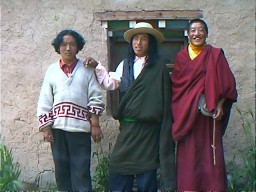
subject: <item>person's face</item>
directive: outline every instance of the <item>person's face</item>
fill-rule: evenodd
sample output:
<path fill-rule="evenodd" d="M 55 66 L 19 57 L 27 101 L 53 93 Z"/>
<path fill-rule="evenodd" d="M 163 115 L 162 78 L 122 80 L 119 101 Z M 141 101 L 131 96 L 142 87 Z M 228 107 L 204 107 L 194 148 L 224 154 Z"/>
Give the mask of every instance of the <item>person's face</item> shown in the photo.
<path fill-rule="evenodd" d="M 203 24 L 199 22 L 196 22 L 192 24 L 188 32 L 188 36 L 191 44 L 195 46 L 195 47 L 199 47 L 204 45 L 206 43 L 206 39 L 208 36 L 208 35 L 205 28 Z"/>
<path fill-rule="evenodd" d="M 132 46 L 135 53 L 138 57 L 142 57 L 147 55 L 148 46 L 149 42 L 149 35 L 147 34 L 136 34 L 133 38 L 132 42 Z"/>
<path fill-rule="evenodd" d="M 63 41 L 60 46 L 60 54 L 65 63 L 69 64 L 69 63 L 74 61 L 76 59 L 76 55 L 78 51 L 77 45 L 76 41 L 74 37 L 70 35 L 66 35 L 63 37 Z"/>

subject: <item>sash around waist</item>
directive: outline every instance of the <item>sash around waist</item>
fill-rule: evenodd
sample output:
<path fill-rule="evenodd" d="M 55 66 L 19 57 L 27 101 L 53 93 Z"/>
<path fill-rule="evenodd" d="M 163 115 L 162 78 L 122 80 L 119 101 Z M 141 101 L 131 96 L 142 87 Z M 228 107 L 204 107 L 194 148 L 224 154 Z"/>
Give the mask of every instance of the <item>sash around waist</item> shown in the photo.
<path fill-rule="evenodd" d="M 135 122 L 139 121 L 139 120 L 132 118 L 127 117 L 123 117 L 122 120 L 128 122 Z"/>
<path fill-rule="evenodd" d="M 146 120 L 141 120 L 133 118 L 128 117 L 124 117 L 123 116 L 122 121 L 127 122 L 132 122 L 130 123 L 135 122 L 139 122 L 144 123 L 148 124 L 146 123 L 152 124 L 161 125 L 161 122 L 152 121 Z"/>

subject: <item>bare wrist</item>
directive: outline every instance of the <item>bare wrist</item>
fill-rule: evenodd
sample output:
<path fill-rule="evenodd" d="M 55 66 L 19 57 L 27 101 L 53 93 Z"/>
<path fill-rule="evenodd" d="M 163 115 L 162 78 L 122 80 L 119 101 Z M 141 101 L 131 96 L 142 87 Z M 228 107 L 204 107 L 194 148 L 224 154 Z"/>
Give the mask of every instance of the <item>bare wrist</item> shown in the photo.
<path fill-rule="evenodd" d="M 91 125 L 91 127 L 100 127 L 100 125 L 98 124 L 94 124 L 96 125 Z"/>

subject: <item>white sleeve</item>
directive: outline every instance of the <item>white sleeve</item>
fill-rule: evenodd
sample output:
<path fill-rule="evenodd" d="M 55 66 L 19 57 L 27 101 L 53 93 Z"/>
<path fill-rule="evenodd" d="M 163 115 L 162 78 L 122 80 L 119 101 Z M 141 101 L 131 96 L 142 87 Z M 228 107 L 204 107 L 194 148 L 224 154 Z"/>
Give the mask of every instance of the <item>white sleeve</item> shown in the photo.
<path fill-rule="evenodd" d="M 104 106 L 102 91 L 94 73 L 93 69 L 91 69 L 91 72 L 93 73 L 90 73 L 92 77 L 89 82 L 88 85 L 88 102 L 87 106 L 89 110 L 89 113 L 93 114 L 98 115 L 100 116 L 104 110 L 105 104 Z M 89 73 L 88 74 L 89 76 Z"/>
<path fill-rule="evenodd" d="M 52 71 L 52 67 L 49 67 L 46 72 L 44 78 L 43 83 L 41 87 L 39 98 L 37 106 L 37 116 L 43 115 L 49 113 L 49 112 L 53 106 L 54 99 L 53 92 L 53 88 L 51 83 L 50 80 L 53 74 Z"/>
<path fill-rule="evenodd" d="M 41 89 L 37 105 L 37 111 L 38 127 L 40 131 L 43 131 L 50 128 L 52 126 L 54 119 L 53 121 L 52 114 L 52 108 L 54 100 L 53 92 L 53 88 L 51 83 L 50 80 L 54 74 L 51 71 L 52 67 L 49 67 L 47 71 L 46 72 L 43 83 L 41 87 Z"/>
<path fill-rule="evenodd" d="M 123 60 L 118 66 L 115 72 L 107 72 L 106 68 L 103 66 L 102 66 L 100 62 L 98 64 L 96 68 L 95 67 L 95 71 L 97 78 L 97 79 L 102 88 L 106 89 L 107 90 L 114 90 L 118 88 L 120 84 L 121 79 L 123 71 Z"/>

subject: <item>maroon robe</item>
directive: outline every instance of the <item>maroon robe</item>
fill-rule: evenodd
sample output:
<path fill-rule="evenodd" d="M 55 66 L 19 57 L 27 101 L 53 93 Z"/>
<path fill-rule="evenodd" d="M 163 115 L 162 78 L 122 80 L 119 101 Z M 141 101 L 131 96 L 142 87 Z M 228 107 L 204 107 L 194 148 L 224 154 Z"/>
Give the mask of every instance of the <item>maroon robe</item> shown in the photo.
<path fill-rule="evenodd" d="M 235 79 L 230 69 L 223 52 L 221 48 L 215 48 L 210 45 L 206 45 L 198 56 L 193 60 L 190 59 L 187 46 L 181 51 L 177 55 L 172 75 L 172 111 L 174 121 L 172 131 L 173 139 L 178 142 L 177 149 L 177 185 L 179 191 L 190 190 L 204 191 L 211 190 L 222 191 L 227 190 L 227 183 L 223 147 L 222 138 L 228 123 L 232 103 L 237 101 L 237 95 Z M 205 94 L 207 107 L 211 112 L 216 108 L 218 101 L 222 98 L 226 98 L 224 105 L 225 114 L 220 121 L 216 122 L 216 166 L 213 162 L 213 150 L 211 146 L 213 141 L 213 118 L 204 116 L 198 111 L 198 101 L 201 94 Z"/>

